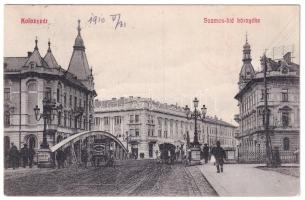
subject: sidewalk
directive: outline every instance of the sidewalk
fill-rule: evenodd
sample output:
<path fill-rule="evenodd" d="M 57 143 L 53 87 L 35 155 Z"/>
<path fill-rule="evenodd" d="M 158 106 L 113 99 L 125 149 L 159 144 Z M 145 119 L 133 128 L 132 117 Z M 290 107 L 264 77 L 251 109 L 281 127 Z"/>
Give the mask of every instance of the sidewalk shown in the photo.
<path fill-rule="evenodd" d="M 296 177 L 291 176 L 272 171 L 267 171 L 255 168 L 262 165 L 254 164 L 230 164 L 224 165 L 224 173 L 216 173 L 216 167 L 211 163 L 208 164 L 197 166 L 201 171 L 208 181 L 216 191 L 219 196 L 294 196 L 300 194 L 300 179 Z"/>

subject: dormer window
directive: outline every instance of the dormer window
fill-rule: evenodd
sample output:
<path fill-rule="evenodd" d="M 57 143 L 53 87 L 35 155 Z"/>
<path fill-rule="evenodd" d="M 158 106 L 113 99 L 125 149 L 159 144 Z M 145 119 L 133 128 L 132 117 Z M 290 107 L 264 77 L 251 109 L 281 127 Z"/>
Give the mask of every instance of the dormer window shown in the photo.
<path fill-rule="evenodd" d="M 31 69 L 34 69 L 36 67 L 36 63 L 34 62 L 32 62 L 29 64 Z"/>

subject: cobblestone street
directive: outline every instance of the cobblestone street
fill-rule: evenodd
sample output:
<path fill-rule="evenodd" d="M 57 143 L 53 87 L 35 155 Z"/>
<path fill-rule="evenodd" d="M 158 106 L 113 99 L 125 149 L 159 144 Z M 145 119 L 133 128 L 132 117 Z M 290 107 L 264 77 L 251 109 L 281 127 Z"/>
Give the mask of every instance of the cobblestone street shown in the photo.
<path fill-rule="evenodd" d="M 215 196 L 217 195 L 213 188 L 211 187 L 197 167 L 185 167 L 181 164 L 170 165 L 158 164 L 153 160 L 130 160 L 119 163 L 115 168 L 108 168 L 104 167 L 98 168 L 80 169 L 74 168 L 55 170 L 40 169 L 26 170 L 20 169 L 14 172 L 7 170 L 5 173 L 5 185 L 4 190 L 6 195 L 13 196 L 17 195 L 34 196 L 38 195 L 45 196 L 75 196 L 79 195 L 84 196 L 163 196 Z"/>

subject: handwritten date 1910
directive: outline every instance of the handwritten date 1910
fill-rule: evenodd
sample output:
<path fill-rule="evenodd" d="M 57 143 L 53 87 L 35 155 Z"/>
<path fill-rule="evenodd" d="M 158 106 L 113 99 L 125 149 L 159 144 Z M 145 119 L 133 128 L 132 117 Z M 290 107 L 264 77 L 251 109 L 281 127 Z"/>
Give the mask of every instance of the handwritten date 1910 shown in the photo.
<path fill-rule="evenodd" d="M 119 28 L 125 28 L 126 26 L 126 22 L 123 20 L 122 19 L 121 14 L 113 14 L 109 15 L 110 20 L 108 21 L 111 21 L 113 25 L 115 30 Z M 107 23 L 107 19 L 102 15 L 98 16 L 91 13 L 91 16 L 88 21 L 91 24 L 95 24 L 93 25 Z"/>

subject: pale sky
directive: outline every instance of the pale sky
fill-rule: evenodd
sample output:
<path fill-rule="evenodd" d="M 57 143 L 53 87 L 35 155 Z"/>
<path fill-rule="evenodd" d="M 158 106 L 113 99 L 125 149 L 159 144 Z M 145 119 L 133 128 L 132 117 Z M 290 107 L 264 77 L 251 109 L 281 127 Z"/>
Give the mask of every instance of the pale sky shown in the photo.
<path fill-rule="evenodd" d="M 161 102 L 183 106 L 186 104 L 191 105 L 194 97 L 198 97 L 200 105 L 205 104 L 208 110 L 208 115 L 216 116 L 234 124 L 233 116 L 238 113 L 237 101 L 233 98 L 238 91 L 238 77 L 242 64 L 242 47 L 245 42 L 245 34 L 248 33 L 248 40 L 252 50 L 252 63 L 256 71 L 260 69 L 259 60 L 265 49 L 268 49 L 267 54 L 272 56 L 272 47 L 294 45 L 294 62 L 299 63 L 299 6 L 210 6 L 206 5 L 168 6 L 137 6 L 69 5 L 61 5 L 59 6 L 5 6 L 5 17 L 4 52 L 5 56 L 26 56 L 27 51 L 33 51 L 35 36 L 38 36 L 38 47 L 42 56 L 46 54 L 48 38 L 50 38 L 52 51 L 57 61 L 63 68 L 67 69 L 73 48 L 74 40 L 77 34 L 77 20 L 80 19 L 82 29 L 81 34 L 85 44 L 88 61 L 93 70 L 96 91 L 100 100 L 109 99 L 113 97 L 133 96 L 150 97 Z M 235 24 L 208 24 L 203 22 L 205 17 L 210 18 L 235 18 Z M 48 24 L 21 24 L 21 18 L 44 18 L 48 20 Z M 251 24 L 236 24 L 236 18 L 255 18 L 259 18 L 261 23 Z M 119 14 L 125 27 L 115 29 L 115 24 L 112 20 L 112 14 Z M 97 24 L 93 24 L 88 21 L 93 16 L 104 18 L 101 23 L 97 18 Z M 276 48 L 277 52 L 281 52 L 281 48 Z"/>

